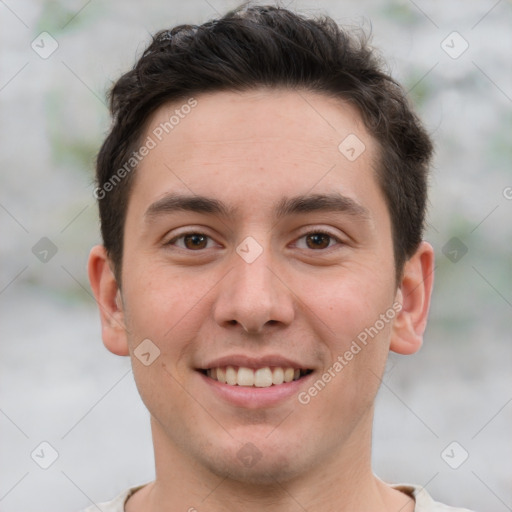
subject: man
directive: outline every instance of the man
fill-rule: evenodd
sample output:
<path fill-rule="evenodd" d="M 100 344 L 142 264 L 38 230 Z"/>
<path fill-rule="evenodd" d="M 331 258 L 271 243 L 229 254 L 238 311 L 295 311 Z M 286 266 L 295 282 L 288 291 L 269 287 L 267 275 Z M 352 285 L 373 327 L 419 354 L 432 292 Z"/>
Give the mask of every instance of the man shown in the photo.
<path fill-rule="evenodd" d="M 202 26 L 180 26 L 158 33 L 132 71 L 122 76 L 111 91 L 112 128 L 98 155 L 96 196 L 99 204 L 104 245 L 92 248 L 89 264 L 90 281 L 100 309 L 104 344 L 113 354 L 130 355 L 138 390 L 150 413 L 156 465 L 156 481 L 124 492 L 101 510 L 131 512 L 257 510 L 278 511 L 413 512 L 458 510 L 434 502 L 425 490 L 413 485 L 388 485 L 371 473 L 371 440 L 374 403 L 389 351 L 411 355 L 421 347 L 433 282 L 433 248 L 422 239 L 425 212 L 428 166 L 432 150 L 430 139 L 408 105 L 402 89 L 383 71 L 366 41 L 337 27 L 331 19 L 311 20 L 275 7 L 242 7 Z"/>

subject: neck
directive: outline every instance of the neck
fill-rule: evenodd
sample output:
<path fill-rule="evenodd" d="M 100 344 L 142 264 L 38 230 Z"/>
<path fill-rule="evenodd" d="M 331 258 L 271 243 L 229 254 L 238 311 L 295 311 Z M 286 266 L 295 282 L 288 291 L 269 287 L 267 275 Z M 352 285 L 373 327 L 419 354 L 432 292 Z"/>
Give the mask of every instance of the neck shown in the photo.
<path fill-rule="evenodd" d="M 169 440 L 159 423 L 152 418 L 153 441 L 155 448 L 156 480 L 136 493 L 127 503 L 125 512 L 190 511 L 226 512 L 237 508 L 249 512 L 265 510 L 269 512 L 288 512 L 305 509 L 321 512 L 366 512 L 370 510 L 414 512 L 414 500 L 391 488 L 375 477 L 371 469 L 371 417 L 354 432 L 353 438 L 347 440 L 340 449 L 299 475 L 284 481 L 274 480 L 260 485 L 237 480 L 236 476 L 216 474 L 182 451 Z"/>

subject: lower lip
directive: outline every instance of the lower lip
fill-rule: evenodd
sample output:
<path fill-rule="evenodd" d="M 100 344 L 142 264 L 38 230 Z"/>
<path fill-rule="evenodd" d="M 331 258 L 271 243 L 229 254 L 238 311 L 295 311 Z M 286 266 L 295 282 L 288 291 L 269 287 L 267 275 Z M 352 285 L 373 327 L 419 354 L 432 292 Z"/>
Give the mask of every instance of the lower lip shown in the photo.
<path fill-rule="evenodd" d="M 300 388 L 304 387 L 313 375 L 313 372 L 297 380 L 264 388 L 224 384 L 207 376 L 200 372 L 197 372 L 209 388 L 218 396 L 222 399 L 236 406 L 247 408 L 261 408 L 274 406 L 293 396 L 297 396 L 300 391 Z"/>

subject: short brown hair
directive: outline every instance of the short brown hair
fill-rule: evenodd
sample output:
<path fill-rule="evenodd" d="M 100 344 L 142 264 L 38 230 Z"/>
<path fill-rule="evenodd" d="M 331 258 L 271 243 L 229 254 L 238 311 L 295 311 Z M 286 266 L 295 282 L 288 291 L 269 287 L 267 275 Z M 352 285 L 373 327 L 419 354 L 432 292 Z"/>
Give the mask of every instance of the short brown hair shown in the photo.
<path fill-rule="evenodd" d="M 134 172 L 123 172 L 123 179 L 114 180 L 116 171 L 123 169 L 142 140 L 148 119 L 159 107 L 172 101 L 185 100 L 192 95 L 226 90 L 241 91 L 264 87 L 273 87 L 309 90 L 348 101 L 357 108 L 369 132 L 377 141 L 380 151 L 377 179 L 386 201 L 391 220 L 397 281 L 406 260 L 414 253 L 422 239 L 426 207 L 428 167 L 432 152 L 432 142 L 409 105 L 405 92 L 383 69 L 380 61 L 365 35 L 341 28 L 329 17 L 310 19 L 280 7 L 243 5 L 220 18 L 200 25 L 180 25 L 168 30 L 159 31 L 134 67 L 116 82 L 110 92 L 110 106 L 113 122 L 111 129 L 98 154 L 96 174 L 102 235 L 105 247 L 114 265 L 117 279 L 120 285 L 125 219 Z"/>

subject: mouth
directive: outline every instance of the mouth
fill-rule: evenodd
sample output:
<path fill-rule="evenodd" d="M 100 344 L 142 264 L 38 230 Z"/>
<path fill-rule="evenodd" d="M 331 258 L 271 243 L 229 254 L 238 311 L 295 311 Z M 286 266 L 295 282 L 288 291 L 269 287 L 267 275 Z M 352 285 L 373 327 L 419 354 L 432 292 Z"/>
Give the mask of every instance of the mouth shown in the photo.
<path fill-rule="evenodd" d="M 233 366 L 229 365 L 203 369 L 198 369 L 198 371 L 207 377 L 222 384 L 226 384 L 230 386 L 234 386 L 260 388 L 266 388 L 273 387 L 299 380 L 312 373 L 312 369 L 274 366 L 267 366 L 259 368 L 251 368 L 240 366 Z"/>

